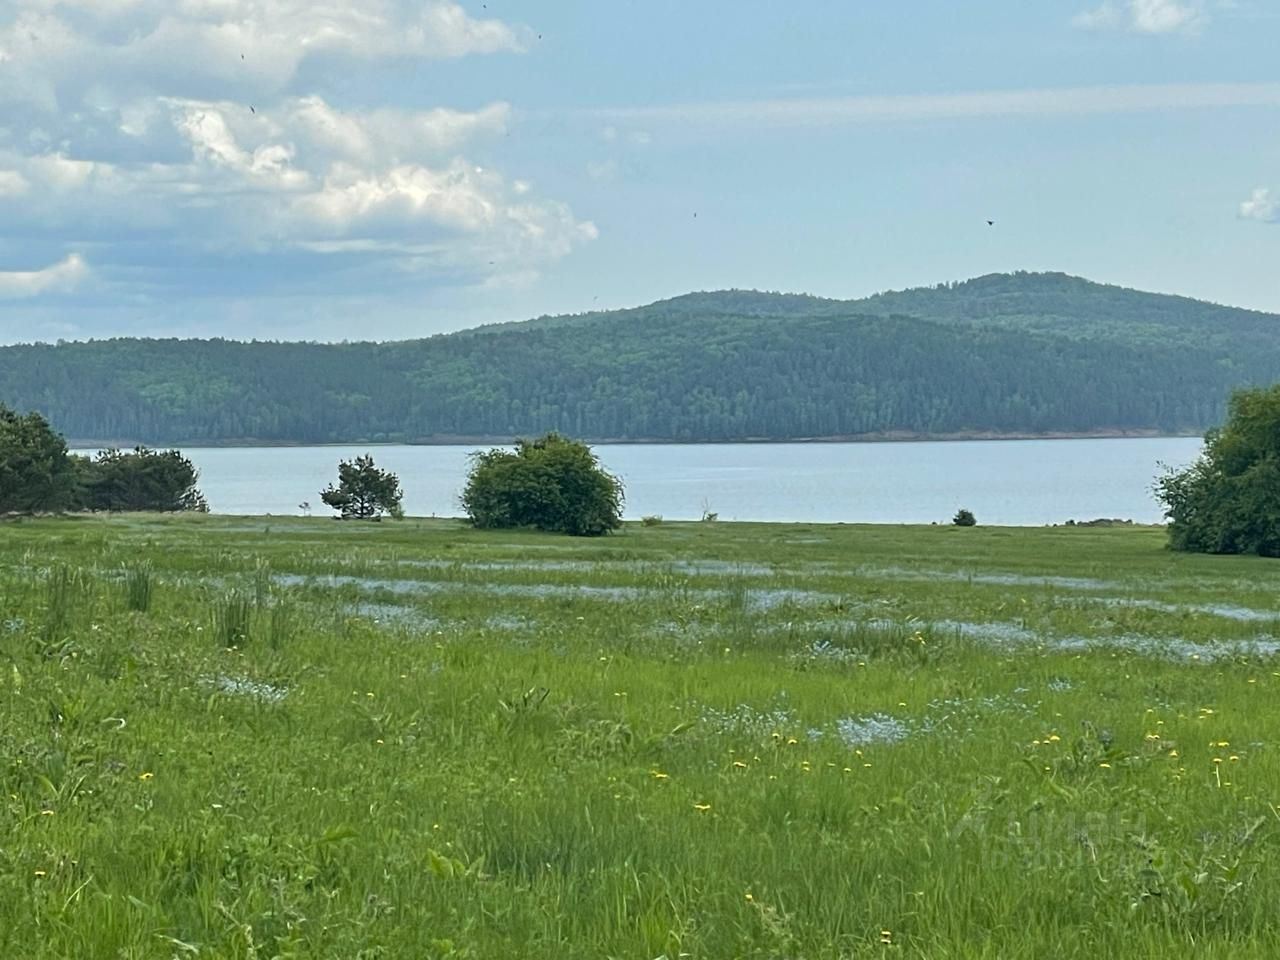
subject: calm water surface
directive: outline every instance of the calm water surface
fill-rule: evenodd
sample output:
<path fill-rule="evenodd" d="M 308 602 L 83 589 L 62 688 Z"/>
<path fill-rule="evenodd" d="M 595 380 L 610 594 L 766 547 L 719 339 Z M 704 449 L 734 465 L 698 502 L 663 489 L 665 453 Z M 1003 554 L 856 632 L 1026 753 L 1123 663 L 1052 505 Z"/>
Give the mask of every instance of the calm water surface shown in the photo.
<path fill-rule="evenodd" d="M 1194 438 L 989 441 L 834 444 L 603 445 L 594 448 L 606 467 L 625 481 L 627 518 L 656 514 L 669 519 L 696 519 L 709 509 L 725 520 L 909 523 L 946 522 L 961 505 L 973 511 L 983 524 L 1033 525 L 1105 517 L 1157 523 L 1162 515 L 1149 490 L 1161 463 L 1181 468 L 1197 456 L 1202 442 Z M 327 446 L 272 448 L 184 448 L 201 472 L 200 484 L 215 514 L 299 514 L 299 504 L 307 500 L 317 515 L 326 513 L 318 492 L 336 477 L 337 460 L 371 452 L 379 465 L 400 475 L 408 515 L 459 515 L 457 500 L 466 476 L 468 448 L 455 446 Z"/>

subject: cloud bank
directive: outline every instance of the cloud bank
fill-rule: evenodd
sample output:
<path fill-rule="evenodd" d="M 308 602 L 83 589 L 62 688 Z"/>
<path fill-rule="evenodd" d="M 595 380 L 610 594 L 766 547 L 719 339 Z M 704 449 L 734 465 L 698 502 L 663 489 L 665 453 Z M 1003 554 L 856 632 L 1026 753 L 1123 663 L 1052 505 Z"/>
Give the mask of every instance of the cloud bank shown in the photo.
<path fill-rule="evenodd" d="M 365 280 L 382 275 L 431 285 L 478 286 L 501 274 L 535 275 L 596 235 L 595 227 L 521 178 L 472 162 L 467 154 L 511 132 L 513 109 L 506 101 L 465 109 L 430 103 L 418 107 L 336 103 L 314 91 L 307 79 L 309 65 L 322 63 L 329 75 L 411 60 L 448 61 L 472 55 L 517 54 L 526 48 L 529 28 L 474 16 L 450 0 L 12 0 L 0 10 L 0 272 L 8 267 L 3 250 L 30 243 L 61 244 L 66 259 L 45 271 L 0 273 L 0 294 L 14 299 L 74 289 L 86 268 L 77 251 L 84 251 L 115 296 L 143 298 L 198 294 L 189 280 L 209 260 L 272 263 L 275 269 L 254 271 L 257 293 L 298 291 L 330 271 L 326 263 L 342 253 L 344 268 L 359 262 Z M 217 296 L 218 283 L 202 292 Z"/>

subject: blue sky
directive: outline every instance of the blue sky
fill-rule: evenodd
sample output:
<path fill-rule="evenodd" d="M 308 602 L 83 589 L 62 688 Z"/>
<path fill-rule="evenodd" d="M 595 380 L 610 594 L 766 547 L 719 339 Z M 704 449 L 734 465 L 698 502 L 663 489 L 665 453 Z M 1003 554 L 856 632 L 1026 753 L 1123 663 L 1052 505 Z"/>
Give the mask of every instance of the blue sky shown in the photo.
<path fill-rule="evenodd" d="M 136 335 L 298 339 L 399 339 L 527 316 L 633 305 L 697 289 L 746 286 L 845 297 L 1008 270 L 1059 270 L 1111 282 L 1280 312 L 1280 0 L 913 0 L 829 0 L 452 2 L 373 0 L 0 0 L 0 342 Z"/>

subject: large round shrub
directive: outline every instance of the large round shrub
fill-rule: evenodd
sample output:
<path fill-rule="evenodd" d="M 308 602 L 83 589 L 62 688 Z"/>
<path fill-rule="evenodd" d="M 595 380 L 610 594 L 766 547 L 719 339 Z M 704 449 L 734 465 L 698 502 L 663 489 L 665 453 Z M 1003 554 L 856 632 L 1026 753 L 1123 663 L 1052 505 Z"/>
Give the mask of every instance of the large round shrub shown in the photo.
<path fill-rule="evenodd" d="M 1280 385 L 1268 389 L 1238 390 L 1231 399 L 1227 424 L 1207 434 L 1204 452 L 1196 462 L 1181 472 L 1169 471 L 1156 481 L 1156 495 L 1164 504 L 1169 523 L 1170 546 L 1176 550 L 1229 554 L 1251 554 L 1280 557 Z"/>
<path fill-rule="evenodd" d="M 514 451 L 499 448 L 472 454 L 472 466 L 460 501 L 474 525 L 483 528 L 527 527 L 579 536 L 598 536 L 620 527 L 624 495 L 620 481 L 600 467 L 598 459 L 584 443 L 551 433 L 534 440 L 518 440 Z"/>

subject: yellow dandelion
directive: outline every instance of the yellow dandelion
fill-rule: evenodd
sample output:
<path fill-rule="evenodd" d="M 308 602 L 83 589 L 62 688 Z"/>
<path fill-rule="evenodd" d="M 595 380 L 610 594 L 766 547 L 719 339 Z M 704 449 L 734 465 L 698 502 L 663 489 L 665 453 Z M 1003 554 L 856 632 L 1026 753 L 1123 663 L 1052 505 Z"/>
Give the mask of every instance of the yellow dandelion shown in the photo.
<path fill-rule="evenodd" d="M 45 870 L 35 870 L 33 875 L 37 878 L 42 878 L 48 875 Z"/>
<path fill-rule="evenodd" d="M 655 769 L 650 771 L 650 775 L 656 780 L 665 780 L 669 779 L 669 774 Z"/>
<path fill-rule="evenodd" d="M 734 761 L 733 766 L 738 769 L 746 769 L 748 766 L 746 762 L 740 761 Z"/>
<path fill-rule="evenodd" d="M 850 767 L 844 767 L 843 770 L 844 773 L 850 773 L 852 772 L 852 768 Z"/>
<path fill-rule="evenodd" d="M 140 774 L 138 778 L 141 781 L 149 781 L 155 777 L 153 773 L 148 771 Z"/>
<path fill-rule="evenodd" d="M 1222 758 L 1218 757 L 1216 757 L 1211 761 L 1215 764 L 1220 764 L 1223 762 Z"/>
<path fill-rule="evenodd" d="M 1232 762 L 1238 762 L 1240 758 L 1238 755 L 1231 755 L 1228 759 Z"/>
<path fill-rule="evenodd" d="M 880 938 L 879 942 L 884 945 L 892 945 L 892 932 L 887 929 L 882 929 L 880 932 Z"/>
<path fill-rule="evenodd" d="M 869 762 L 867 762 L 863 764 L 864 769 L 865 768 L 869 768 L 873 765 Z"/>
<path fill-rule="evenodd" d="M 711 810 L 711 804 L 707 803 L 694 803 L 693 806 L 694 810 L 700 812 L 706 812 Z"/>
<path fill-rule="evenodd" d="M 1047 738 L 1048 742 L 1053 743 L 1060 742 L 1061 739 L 1059 735 L 1053 734 Z"/>
<path fill-rule="evenodd" d="M 1168 756 L 1172 758 L 1179 758 L 1179 752 L 1175 749 L 1169 751 Z"/>
<path fill-rule="evenodd" d="M 745 892 L 745 900 L 749 902 L 753 902 L 754 900 L 753 894 L 750 892 Z"/>
<path fill-rule="evenodd" d="M 793 737 L 786 740 L 787 745 L 798 745 L 798 740 Z"/>
<path fill-rule="evenodd" d="M 1111 769 L 1111 763 L 1103 762 L 1099 764 L 1100 768 L 1107 769 Z"/>

